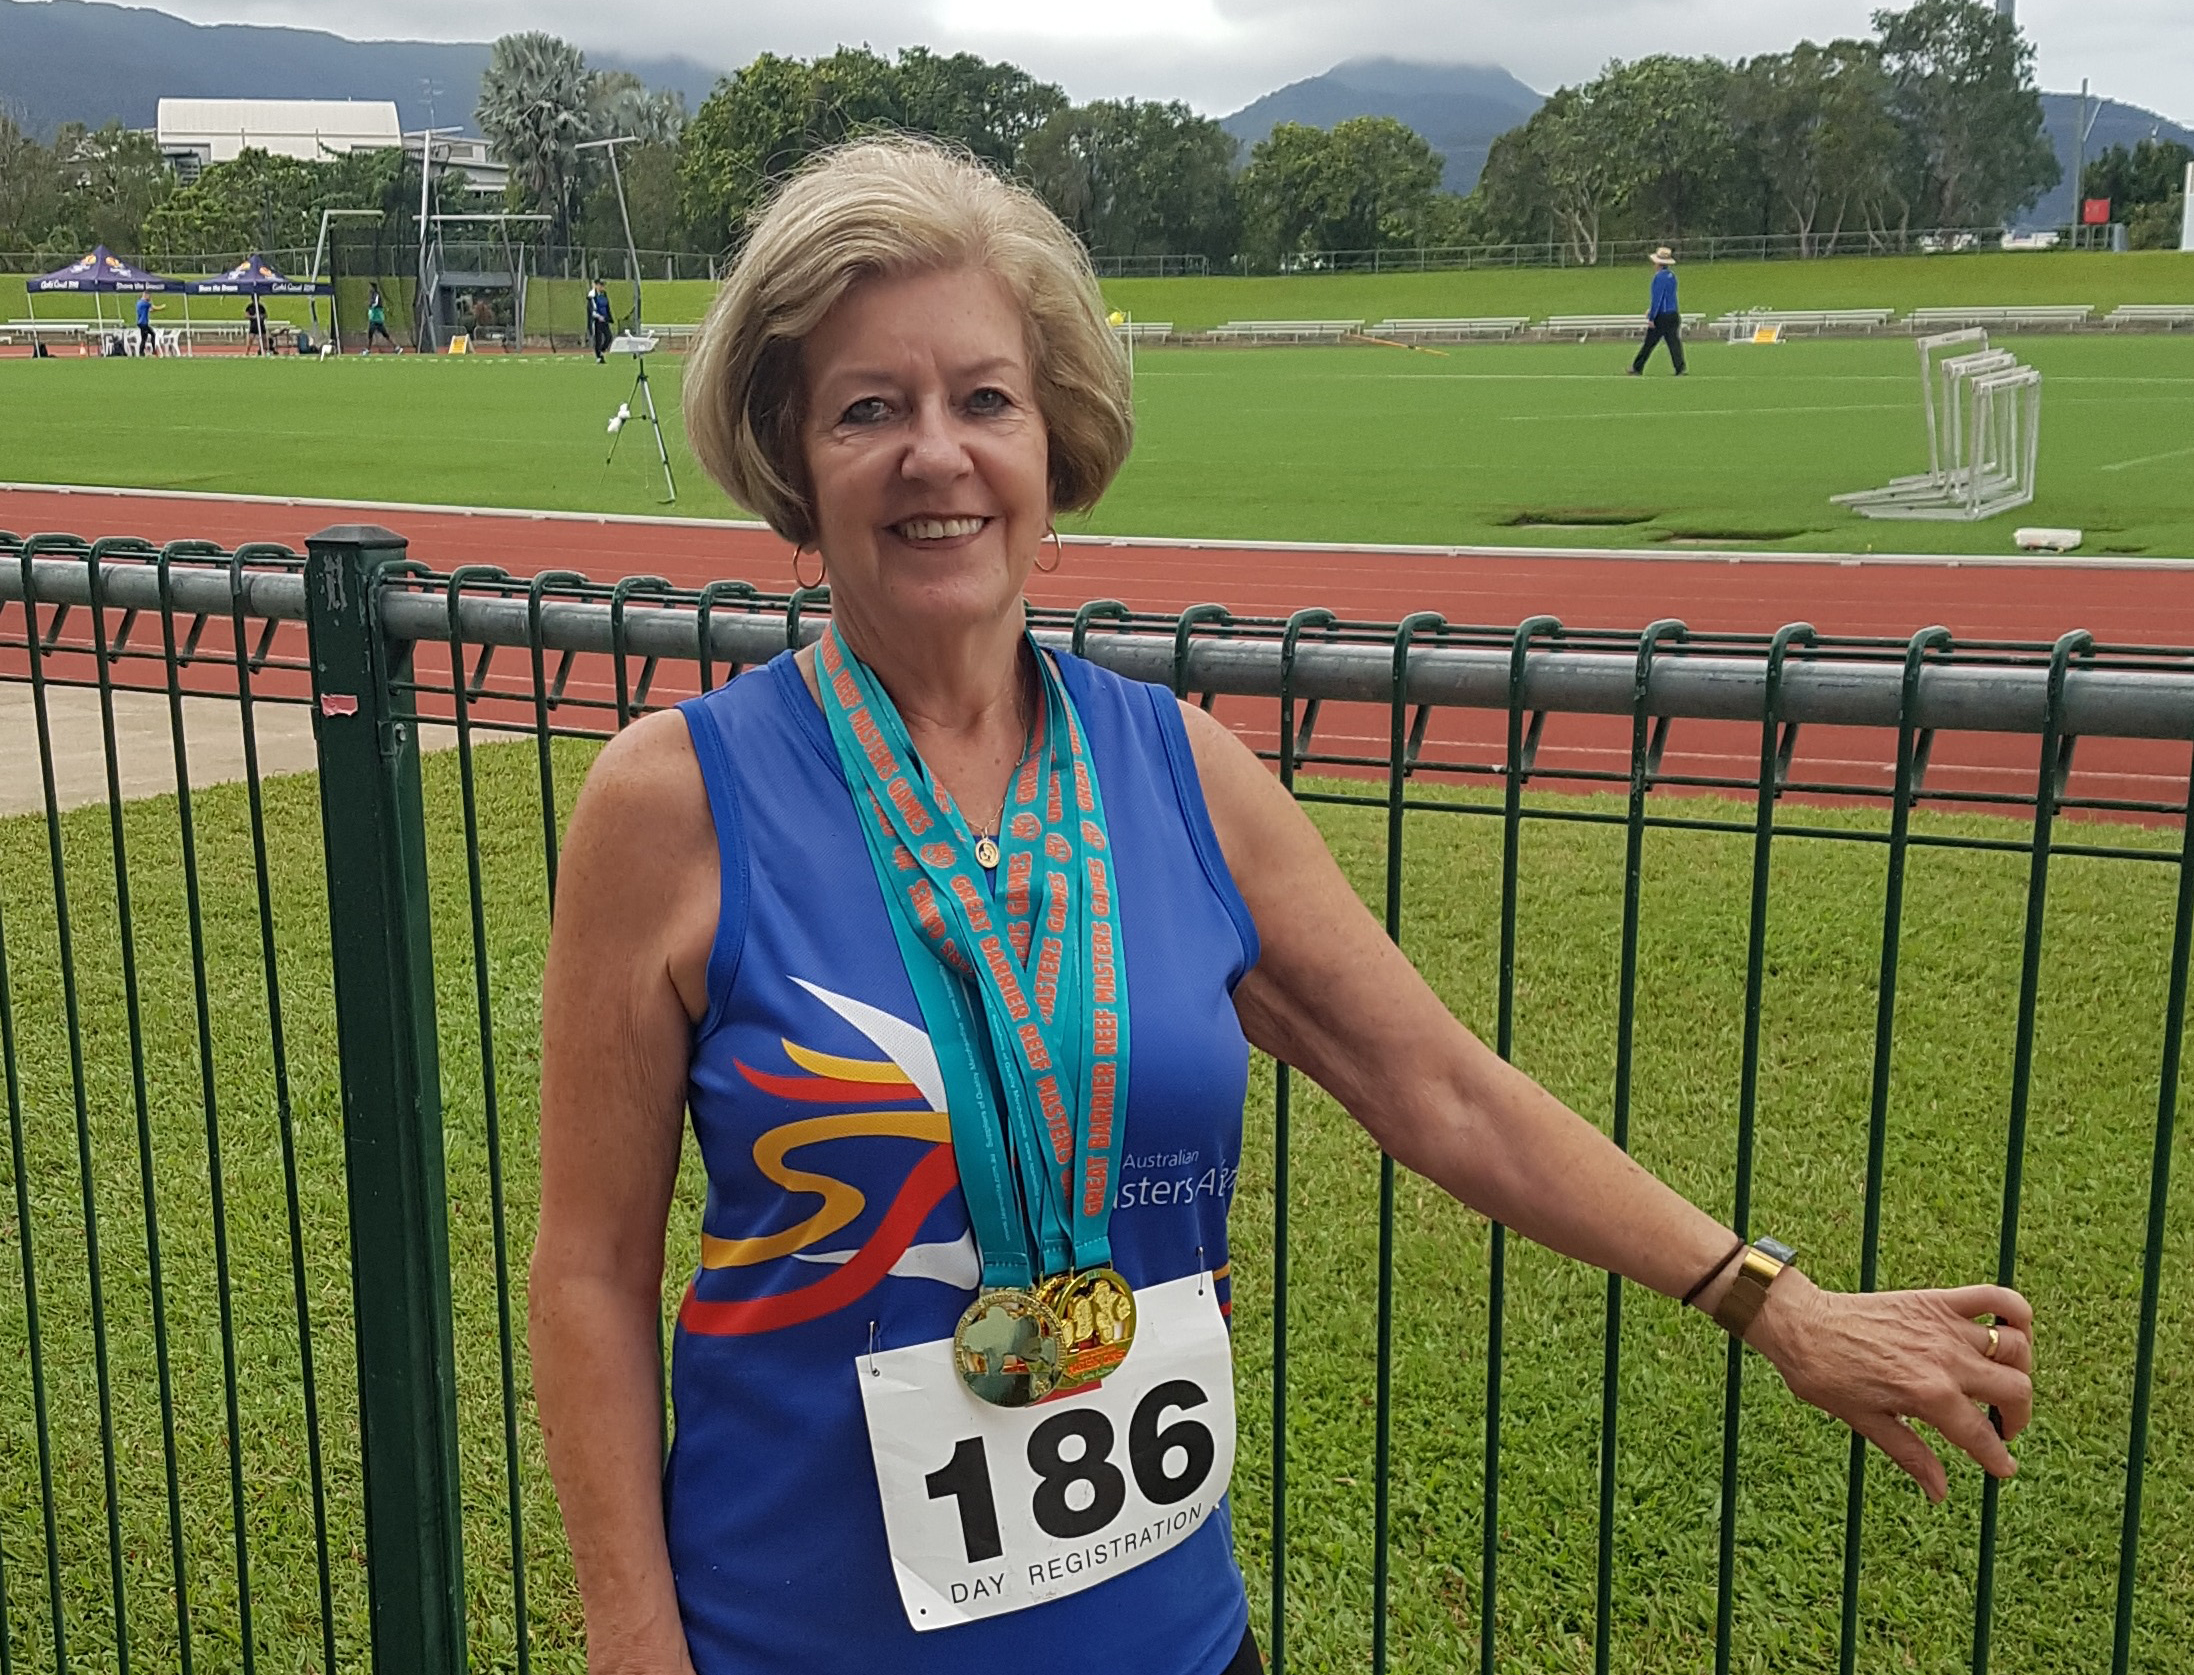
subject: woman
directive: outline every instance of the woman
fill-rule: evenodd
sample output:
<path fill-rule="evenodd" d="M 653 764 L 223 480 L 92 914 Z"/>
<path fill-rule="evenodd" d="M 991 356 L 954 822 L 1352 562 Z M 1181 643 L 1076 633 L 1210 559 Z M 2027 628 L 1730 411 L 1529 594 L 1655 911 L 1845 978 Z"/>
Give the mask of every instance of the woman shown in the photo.
<path fill-rule="evenodd" d="M 1223 1495 L 1234 1437 L 1225 1326 L 1226 1220 L 1251 1043 L 1315 1076 L 1399 1161 L 1527 1236 L 1711 1312 L 1765 1354 L 1797 1393 L 1858 1428 L 1940 1499 L 1945 1469 L 1904 1418 L 1920 1417 L 2000 1476 L 2014 1468 L 1981 1403 L 2015 1436 L 2030 1412 L 2030 1311 L 2008 1290 L 1830 1295 L 1682 1201 L 1457 1023 L 1367 915 L 1307 820 L 1249 751 L 1198 710 L 1027 639 L 1020 593 L 1058 514 L 1093 504 L 1128 452 L 1129 386 L 1079 246 L 1035 200 L 939 149 L 896 140 L 848 146 L 792 181 L 762 218 L 706 324 L 687 377 L 688 433 L 715 476 L 829 576 L 834 622 L 820 643 L 625 731 L 598 758 L 570 823 L 544 994 L 541 1228 L 532 1266 L 531 1333 L 540 1413 L 600 1672 L 967 1670 L 1062 1647 L 1121 1670 L 1207 1675 L 1257 1669 Z M 674 1451 L 660 1462 L 656 1322 L 668 1204 L 689 1108 L 709 1177 L 700 1267 L 685 1294 L 673 1358 Z"/>

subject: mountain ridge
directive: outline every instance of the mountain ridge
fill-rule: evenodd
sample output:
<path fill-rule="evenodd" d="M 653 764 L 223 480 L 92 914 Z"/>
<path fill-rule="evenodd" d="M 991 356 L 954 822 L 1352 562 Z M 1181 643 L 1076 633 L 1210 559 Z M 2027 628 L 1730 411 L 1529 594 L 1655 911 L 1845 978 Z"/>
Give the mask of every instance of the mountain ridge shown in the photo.
<path fill-rule="evenodd" d="M 1320 75 L 1289 83 L 1219 120 L 1247 151 L 1281 122 L 1299 122 L 1324 129 L 1356 116 L 1393 116 L 1419 133 L 1443 159 L 1443 186 L 1464 193 L 1474 186 L 1495 137 L 1529 119 L 1544 97 L 1498 65 L 1409 61 L 1388 56 L 1368 56 L 1344 61 Z"/>
<path fill-rule="evenodd" d="M 325 30 L 250 24 L 197 24 L 148 7 L 108 4 L 101 0 L 0 0 L 0 103 L 34 136 L 47 140 L 64 121 L 151 128 L 159 97 L 361 99 L 394 99 L 406 130 L 461 121 L 472 132 L 479 79 L 488 64 L 489 43 L 352 40 Z M 587 61 L 597 69 L 628 69 L 654 89 L 681 91 L 695 108 L 722 72 L 681 57 L 636 57 L 590 49 Z"/>
<path fill-rule="evenodd" d="M 489 43 L 350 39 L 325 30 L 248 24 L 197 24 L 148 7 L 97 0 L 0 0 L 0 104 L 41 140 L 66 121 L 150 128 L 160 96 L 394 99 L 406 130 L 460 121 L 470 130 Z M 1500 66 L 1373 55 L 1354 58 L 1271 91 L 1219 120 L 1248 149 L 1284 120 L 1328 127 L 1354 116 L 1394 116 L 1420 133 L 1444 159 L 1443 184 L 1460 193 L 1473 188 L 1495 137 L 1528 119 L 1544 98 Z M 723 72 L 682 56 L 636 56 L 590 49 L 588 60 L 598 68 L 629 70 L 652 88 L 677 91 L 696 109 Z M 2066 178 L 2021 219 L 2031 226 L 2063 225 L 2073 218 L 2071 170 L 2077 94 L 2044 92 L 2045 120 Z M 2085 150 L 2088 158 L 2153 133 L 2194 147 L 2194 129 L 2136 105 L 2103 99 Z"/>

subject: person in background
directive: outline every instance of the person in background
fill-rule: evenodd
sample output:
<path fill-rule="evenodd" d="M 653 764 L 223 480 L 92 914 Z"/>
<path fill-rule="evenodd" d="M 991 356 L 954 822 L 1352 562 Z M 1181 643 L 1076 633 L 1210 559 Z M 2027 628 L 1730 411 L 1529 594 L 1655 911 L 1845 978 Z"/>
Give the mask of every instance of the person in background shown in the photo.
<path fill-rule="evenodd" d="M 400 355 L 402 351 L 401 346 L 396 344 L 387 327 L 385 302 L 377 284 L 370 287 L 367 312 L 368 330 L 366 345 L 361 349 L 361 354 L 370 354 L 376 337 L 388 343 L 392 351 Z"/>
<path fill-rule="evenodd" d="M 1686 373 L 1674 257 L 1670 247 L 1663 245 L 1650 258 L 1656 268 L 1651 287 L 1648 312 L 1648 329 L 1641 347 L 1628 371 L 1630 376 L 1641 376 L 1656 343 L 1666 342 L 1675 375 L 1682 376 Z"/>
<path fill-rule="evenodd" d="M 135 316 L 139 355 L 151 356 L 156 352 L 156 341 L 151 319 L 154 307 L 148 294 L 139 294 L 136 303 Z"/>
<path fill-rule="evenodd" d="M 612 338 L 612 317 L 610 301 L 603 281 L 597 277 L 592 283 L 587 299 L 587 315 L 590 338 L 598 363 L 603 363 Z"/>
<path fill-rule="evenodd" d="M 248 297 L 245 307 L 245 318 L 247 326 L 247 353 L 267 354 L 271 352 L 269 345 L 267 309 L 261 296 L 253 295 Z"/>

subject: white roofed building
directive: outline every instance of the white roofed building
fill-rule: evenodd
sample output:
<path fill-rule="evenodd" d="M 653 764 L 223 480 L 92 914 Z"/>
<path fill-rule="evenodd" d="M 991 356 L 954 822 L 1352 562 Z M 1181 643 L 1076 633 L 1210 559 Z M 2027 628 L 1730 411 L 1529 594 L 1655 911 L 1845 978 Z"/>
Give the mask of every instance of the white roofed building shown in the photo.
<path fill-rule="evenodd" d="M 156 135 L 161 150 L 186 180 L 208 165 L 233 160 L 247 147 L 311 162 L 361 149 L 397 148 L 403 141 L 394 101 L 163 98 L 158 101 Z"/>
<path fill-rule="evenodd" d="M 399 148 L 415 159 L 422 145 L 421 135 L 403 133 L 394 101 L 166 98 L 158 100 L 155 135 L 160 149 L 186 184 L 208 166 L 233 160 L 246 148 L 312 162 L 358 150 Z M 460 169 L 474 194 L 500 199 L 509 170 L 494 157 L 484 139 L 459 135 L 439 135 L 432 141 L 435 170 Z"/>

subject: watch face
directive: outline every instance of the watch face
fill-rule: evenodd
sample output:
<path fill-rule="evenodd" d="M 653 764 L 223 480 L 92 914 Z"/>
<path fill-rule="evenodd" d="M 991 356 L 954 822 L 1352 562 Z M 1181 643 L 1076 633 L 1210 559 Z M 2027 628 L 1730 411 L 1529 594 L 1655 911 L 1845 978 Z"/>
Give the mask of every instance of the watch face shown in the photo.
<path fill-rule="evenodd" d="M 1770 1237 L 1763 1237 L 1754 1241 L 1754 1248 L 1779 1263 L 1786 1265 L 1794 1263 L 1797 1259 L 1797 1254 L 1794 1249 Z"/>

